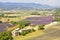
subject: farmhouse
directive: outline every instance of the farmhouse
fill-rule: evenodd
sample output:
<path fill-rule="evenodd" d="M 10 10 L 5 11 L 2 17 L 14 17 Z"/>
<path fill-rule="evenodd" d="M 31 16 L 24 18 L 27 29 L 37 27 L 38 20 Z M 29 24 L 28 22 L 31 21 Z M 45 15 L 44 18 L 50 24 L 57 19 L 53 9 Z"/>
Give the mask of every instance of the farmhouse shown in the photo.
<path fill-rule="evenodd" d="M 17 28 L 11 32 L 13 36 L 18 36 L 19 34 L 19 32 L 17 32 L 21 29 L 19 28 Z"/>
<path fill-rule="evenodd" d="M 1 23 L 0 24 L 0 32 L 6 32 L 8 27 L 9 28 L 13 27 L 13 25 L 12 25 L 7 22 L 3 22 Z"/>

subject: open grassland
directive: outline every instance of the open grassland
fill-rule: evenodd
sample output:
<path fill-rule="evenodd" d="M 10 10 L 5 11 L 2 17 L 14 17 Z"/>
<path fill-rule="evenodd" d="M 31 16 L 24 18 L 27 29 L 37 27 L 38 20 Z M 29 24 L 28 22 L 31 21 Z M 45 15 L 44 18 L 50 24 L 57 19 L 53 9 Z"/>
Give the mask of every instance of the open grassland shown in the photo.
<path fill-rule="evenodd" d="M 60 39 L 60 30 L 56 29 L 52 29 L 52 31 L 48 30 L 47 30 L 46 34 L 45 34 L 41 36 L 36 37 L 29 40 L 58 40 L 59 37 Z"/>
<path fill-rule="evenodd" d="M 44 33 L 46 34 L 33 38 L 29 39 L 32 40 L 60 40 L 60 21 L 59 24 L 52 26 L 48 27 L 48 29 L 44 30 Z"/>
<path fill-rule="evenodd" d="M 14 40 L 28 40 L 32 38 L 36 37 L 40 35 L 43 35 L 45 33 L 43 31 L 39 30 L 36 31 L 31 33 L 30 33 L 25 36 L 20 36 L 22 35 L 14 37 L 13 36 Z"/>

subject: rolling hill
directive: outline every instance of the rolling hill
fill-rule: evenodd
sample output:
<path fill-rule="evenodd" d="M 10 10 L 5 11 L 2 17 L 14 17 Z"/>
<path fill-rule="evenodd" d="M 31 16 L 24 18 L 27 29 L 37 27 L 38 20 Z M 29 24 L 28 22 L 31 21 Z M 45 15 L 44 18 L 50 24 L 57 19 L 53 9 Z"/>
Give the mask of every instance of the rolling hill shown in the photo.
<path fill-rule="evenodd" d="M 42 9 L 53 8 L 52 6 L 39 4 L 33 3 L 14 3 L 4 2 L 6 3 L 0 2 L 0 9 L 9 9 L 7 10 L 16 9 Z"/>

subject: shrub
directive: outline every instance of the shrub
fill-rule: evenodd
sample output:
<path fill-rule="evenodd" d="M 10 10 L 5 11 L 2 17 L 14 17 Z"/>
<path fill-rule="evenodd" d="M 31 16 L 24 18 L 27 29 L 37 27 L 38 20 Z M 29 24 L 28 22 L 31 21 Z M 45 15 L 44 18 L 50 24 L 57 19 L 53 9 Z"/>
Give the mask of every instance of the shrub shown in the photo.
<path fill-rule="evenodd" d="M 1 24 L 3 22 L 1 21 L 0 21 Z"/>
<path fill-rule="evenodd" d="M 24 29 L 21 33 L 22 36 L 25 36 L 26 35 L 26 31 Z"/>
<path fill-rule="evenodd" d="M 33 29 L 29 29 L 27 30 L 21 30 L 23 31 L 19 34 L 23 36 L 24 36 L 29 33 L 34 32 L 36 31 Z"/>
<path fill-rule="evenodd" d="M 31 29 L 28 29 L 28 32 L 31 33 Z"/>
<path fill-rule="evenodd" d="M 34 28 L 33 30 L 32 28 L 32 32 L 35 32 Z"/>
<path fill-rule="evenodd" d="M 14 25 L 19 23 L 14 21 L 13 21 L 9 22 Z"/>
<path fill-rule="evenodd" d="M 44 30 L 44 25 L 40 25 L 38 28 L 38 30 Z"/>

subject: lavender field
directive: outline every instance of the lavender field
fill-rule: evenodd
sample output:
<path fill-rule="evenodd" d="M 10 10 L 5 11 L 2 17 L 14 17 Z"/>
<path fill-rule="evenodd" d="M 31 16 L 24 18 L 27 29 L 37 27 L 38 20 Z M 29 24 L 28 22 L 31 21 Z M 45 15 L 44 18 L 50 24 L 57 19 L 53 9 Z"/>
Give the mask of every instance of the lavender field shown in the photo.
<path fill-rule="evenodd" d="M 48 16 L 44 17 L 29 17 L 24 20 L 28 20 L 31 24 L 35 25 L 46 24 L 47 24 L 53 21 L 53 17 L 51 16 Z"/>

